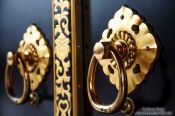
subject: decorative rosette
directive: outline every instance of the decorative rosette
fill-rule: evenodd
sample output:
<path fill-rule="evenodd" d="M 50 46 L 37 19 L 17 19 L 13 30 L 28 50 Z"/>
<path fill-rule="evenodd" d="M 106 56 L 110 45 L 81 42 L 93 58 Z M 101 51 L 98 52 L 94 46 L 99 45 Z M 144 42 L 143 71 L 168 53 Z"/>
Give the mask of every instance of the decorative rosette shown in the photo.
<path fill-rule="evenodd" d="M 121 41 L 125 43 L 127 47 L 127 54 L 125 54 L 125 57 L 121 57 L 123 62 L 123 66 L 125 67 L 127 75 L 128 87 L 128 94 L 135 90 L 136 86 L 140 84 L 144 80 L 146 75 L 149 71 L 152 65 L 152 64 L 156 58 L 158 51 L 158 47 L 155 38 L 151 32 L 150 31 L 146 23 L 141 19 L 139 15 L 135 14 L 131 9 L 126 7 L 127 6 L 122 6 L 121 9 L 116 12 L 113 19 L 110 20 L 108 25 L 108 29 L 104 30 L 101 41 L 112 41 L 114 42 Z M 109 76 L 110 80 L 111 83 L 116 85 L 117 89 L 119 85 L 115 82 L 118 81 L 118 74 L 117 67 L 115 67 L 115 61 L 112 59 L 104 59 L 100 61 L 99 61 L 103 68 L 104 73 L 108 76 Z"/>
<path fill-rule="evenodd" d="M 27 53 L 29 53 L 29 59 L 27 60 L 23 59 L 26 67 L 29 74 L 30 82 L 31 80 L 31 84 L 30 86 L 32 91 L 36 90 L 45 76 L 44 75 L 46 74 L 47 68 L 49 64 L 50 55 L 50 51 L 47 45 L 47 43 L 41 32 L 39 31 L 35 25 L 30 25 L 27 29 L 27 30 L 23 37 L 23 40 L 21 40 L 19 45 L 18 52 L 26 54 Z M 23 74 L 22 67 L 19 63 L 18 67 L 20 70 L 21 74 Z M 30 58 L 32 59 L 30 62 Z"/>

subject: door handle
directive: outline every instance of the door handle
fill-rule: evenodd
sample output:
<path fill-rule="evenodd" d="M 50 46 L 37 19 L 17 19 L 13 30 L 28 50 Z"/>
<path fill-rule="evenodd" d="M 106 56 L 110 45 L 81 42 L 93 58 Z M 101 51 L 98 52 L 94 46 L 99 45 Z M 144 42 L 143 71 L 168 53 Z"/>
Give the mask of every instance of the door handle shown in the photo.
<path fill-rule="evenodd" d="M 141 84 L 150 70 L 154 62 L 158 55 L 158 43 L 147 24 L 141 19 L 139 15 L 135 14 L 131 9 L 125 6 L 122 6 L 121 9 L 116 12 L 113 19 L 109 20 L 108 29 L 104 30 L 101 40 L 95 44 L 92 57 L 89 66 L 87 78 L 87 88 L 88 96 L 90 103 L 94 109 L 100 112 L 107 113 L 113 113 L 120 110 L 127 115 L 131 115 L 134 111 L 134 102 L 127 96 L 135 90 L 137 86 Z M 118 95 L 112 104 L 102 104 L 98 98 L 96 93 L 95 78 L 96 66 L 98 62 L 102 66 L 104 74 L 108 76 L 110 81 L 118 90 Z"/>
<path fill-rule="evenodd" d="M 111 44 L 113 44 L 110 42 L 97 42 L 94 48 L 94 54 L 92 57 L 89 67 L 87 82 L 88 94 L 88 96 L 90 100 L 92 106 L 98 111 L 108 113 L 108 112 L 110 113 L 116 111 L 118 111 L 119 107 L 123 104 L 126 99 L 127 93 L 127 78 L 125 70 L 123 66 L 122 60 L 119 55 L 117 51 L 116 50 L 112 48 Z M 116 67 L 119 75 L 119 88 L 118 95 L 114 102 L 112 104 L 108 105 L 102 105 L 102 103 L 100 103 L 96 95 L 95 84 L 95 73 L 96 67 L 98 60 L 101 60 L 106 58 L 107 59 L 112 58 L 114 59 Z"/>
<path fill-rule="evenodd" d="M 23 40 L 20 41 L 19 47 L 16 53 L 12 52 L 8 52 L 7 55 L 7 60 L 5 76 L 5 85 L 7 96 L 16 104 L 22 104 L 28 101 L 32 104 L 37 104 L 39 100 L 39 97 L 36 91 L 41 84 L 48 69 L 48 68 L 50 61 L 51 53 L 50 55 L 50 50 L 48 46 L 44 36 L 39 30 L 37 26 L 32 24 L 28 27 L 26 32 L 23 37 Z M 12 78 L 12 73 L 13 67 L 16 63 L 17 65 L 21 75 L 22 75 L 23 81 L 24 86 L 22 95 L 20 97 L 16 97 L 12 87 L 13 83 Z"/>

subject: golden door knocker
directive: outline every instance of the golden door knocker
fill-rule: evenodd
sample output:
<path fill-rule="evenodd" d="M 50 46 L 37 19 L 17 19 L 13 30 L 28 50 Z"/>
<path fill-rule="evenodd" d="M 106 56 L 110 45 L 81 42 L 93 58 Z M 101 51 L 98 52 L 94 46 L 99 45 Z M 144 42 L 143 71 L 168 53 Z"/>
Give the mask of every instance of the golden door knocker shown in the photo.
<path fill-rule="evenodd" d="M 158 47 L 156 39 L 145 22 L 141 19 L 139 15 L 135 14 L 131 9 L 123 5 L 115 14 L 113 19 L 109 20 L 108 29 L 104 30 L 101 40 L 95 44 L 94 48 L 94 52 L 90 62 L 87 79 L 87 90 L 89 99 L 91 104 L 94 109 L 100 112 L 109 113 L 113 113 L 120 110 L 124 113 L 128 115 L 132 115 L 134 111 L 134 104 L 132 100 L 127 96 L 135 90 L 137 86 L 141 84 L 145 78 L 152 66 L 158 54 Z M 95 80 L 95 76 L 97 61 L 102 66 L 104 74 L 108 76 L 110 81 L 118 90 L 118 95 L 114 102 L 110 104 L 102 104 L 98 98 L 96 93 Z"/>
<path fill-rule="evenodd" d="M 51 53 L 50 55 L 50 50 L 45 39 L 43 35 L 36 26 L 32 24 L 28 27 L 26 32 L 23 37 L 23 40 L 20 41 L 19 47 L 17 52 L 16 53 L 10 52 L 7 53 L 7 60 L 5 76 L 5 84 L 6 92 L 9 98 L 16 104 L 22 104 L 28 101 L 30 101 L 31 104 L 37 104 L 39 99 L 39 97 L 37 93 L 35 92 L 38 88 L 43 80 L 44 80 L 44 76 L 46 73 L 47 72 L 50 61 Z M 22 97 L 17 98 L 13 90 L 12 85 L 13 85 L 12 78 L 12 74 L 13 66 L 17 63 L 21 76 L 22 74 L 24 86 L 22 95 L 20 96 Z"/>

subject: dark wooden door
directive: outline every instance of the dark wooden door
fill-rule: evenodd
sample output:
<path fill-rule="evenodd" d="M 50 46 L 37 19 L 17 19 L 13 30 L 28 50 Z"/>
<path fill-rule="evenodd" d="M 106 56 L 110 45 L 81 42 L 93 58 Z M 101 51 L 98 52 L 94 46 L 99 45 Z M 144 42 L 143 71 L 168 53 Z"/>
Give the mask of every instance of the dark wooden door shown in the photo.
<path fill-rule="evenodd" d="M 130 8 L 135 10 L 146 19 L 146 22 L 152 26 L 154 32 L 157 36 L 160 44 L 160 53 L 158 58 L 150 74 L 148 74 L 147 79 L 141 85 L 137 91 L 131 95 L 131 97 L 135 104 L 135 112 L 144 111 L 149 113 L 151 109 L 154 112 L 159 112 L 160 110 L 164 110 L 174 116 L 175 108 L 174 104 L 175 102 L 174 96 L 175 96 L 174 88 L 175 90 L 175 83 L 174 85 L 175 79 L 174 77 L 175 73 L 175 61 L 174 63 L 175 55 L 175 46 L 174 48 L 175 42 L 174 36 L 175 30 L 175 6 L 174 8 L 175 0 L 138 0 L 122 0 L 84 0 L 83 10 L 84 21 L 83 26 L 84 30 L 84 34 L 83 38 L 84 42 L 84 49 L 85 85 L 85 100 L 86 98 L 85 107 L 85 114 L 89 116 L 117 116 L 123 115 L 122 113 L 106 114 L 95 111 L 90 104 L 86 92 L 86 80 L 89 63 L 93 52 L 93 45 L 101 39 L 102 33 L 108 26 L 108 21 L 113 18 L 116 11 L 120 8 L 122 4 L 126 4 Z M 96 81 L 97 93 L 102 101 L 105 103 L 111 103 L 115 98 L 117 94 L 116 88 L 110 84 L 109 80 L 104 74 L 100 66 L 98 65 L 96 75 Z"/>
<path fill-rule="evenodd" d="M 50 0 L 1 0 L 0 3 L 0 116 L 51 116 L 54 114 L 53 101 L 53 81 L 52 66 L 49 67 L 49 69 L 48 73 L 44 82 L 41 86 L 39 90 L 39 93 L 41 97 L 42 102 L 37 106 L 33 106 L 28 103 L 27 103 L 23 105 L 16 105 L 9 99 L 5 93 L 4 79 L 6 60 L 6 55 L 8 51 L 17 51 L 17 49 L 19 45 L 19 43 L 22 39 L 23 35 L 26 31 L 27 27 L 32 23 L 34 23 L 39 27 L 40 27 L 42 31 L 45 35 L 52 50 L 52 1 Z M 15 92 L 19 95 L 21 95 L 23 87 L 23 84 L 22 79 L 20 76 L 19 71 L 16 67 L 13 74 L 14 80 L 14 84 Z"/>

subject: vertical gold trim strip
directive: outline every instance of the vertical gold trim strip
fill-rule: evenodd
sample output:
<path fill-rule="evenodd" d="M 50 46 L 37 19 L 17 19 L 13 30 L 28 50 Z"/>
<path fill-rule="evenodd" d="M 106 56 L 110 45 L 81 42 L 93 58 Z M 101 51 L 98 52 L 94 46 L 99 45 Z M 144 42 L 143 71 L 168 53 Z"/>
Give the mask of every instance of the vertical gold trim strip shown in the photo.
<path fill-rule="evenodd" d="M 76 13 L 75 8 L 75 6 L 76 0 L 71 0 L 71 31 L 72 35 L 71 33 L 72 37 L 72 85 L 73 101 L 73 116 L 78 116 L 78 103 L 77 105 L 78 100 L 76 99 L 78 99 L 77 90 L 77 68 L 76 59 L 77 54 L 77 50 L 76 46 L 77 48 L 76 36 L 77 38 L 76 33 L 76 20 L 75 11 Z"/>
<path fill-rule="evenodd" d="M 71 26 L 70 16 L 71 18 L 71 5 L 70 0 L 53 0 L 52 3 L 53 27 L 53 39 L 54 59 L 54 116 L 71 116 L 72 104 L 72 85 L 71 62 L 71 57 L 70 59 L 71 53 L 71 30 L 70 32 Z"/>
<path fill-rule="evenodd" d="M 54 47 L 55 43 L 55 39 L 54 34 L 55 36 L 54 25 L 54 0 L 52 0 L 52 40 L 53 50 L 52 48 L 53 52 L 53 56 L 52 54 L 53 58 L 53 78 L 54 78 L 53 82 L 54 92 L 53 90 L 54 94 L 54 116 L 56 116 L 56 98 L 55 100 L 56 96 L 56 92 L 55 89 L 56 85 L 55 82 L 56 78 L 55 75 L 56 77 L 55 72 L 55 58 L 54 51 L 55 53 L 54 49 L 55 51 L 55 45 Z"/>

